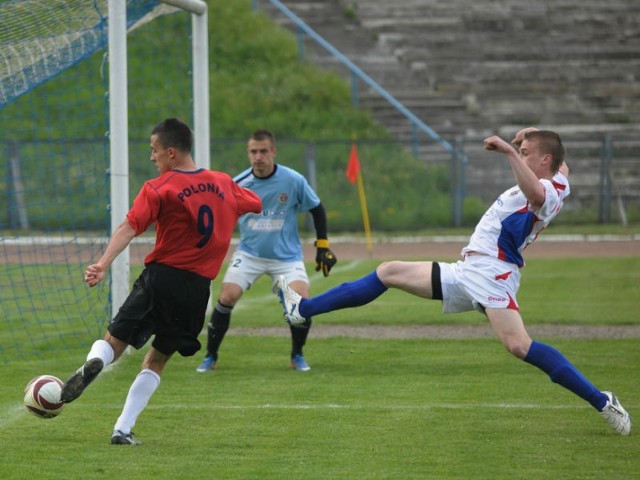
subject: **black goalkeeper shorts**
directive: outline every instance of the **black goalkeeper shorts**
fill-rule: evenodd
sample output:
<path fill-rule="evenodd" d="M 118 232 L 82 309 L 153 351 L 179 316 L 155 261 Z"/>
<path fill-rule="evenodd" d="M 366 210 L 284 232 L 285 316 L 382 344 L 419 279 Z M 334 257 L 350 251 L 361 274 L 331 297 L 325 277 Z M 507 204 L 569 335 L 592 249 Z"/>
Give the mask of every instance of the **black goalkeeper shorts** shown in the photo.
<path fill-rule="evenodd" d="M 108 327 L 108 331 L 116 338 L 138 349 L 145 345 L 152 335 L 156 335 L 151 345 L 164 355 L 170 355 L 177 351 L 183 356 L 192 356 L 202 347 L 197 338 L 203 328 L 210 291 L 210 280 L 194 273 L 156 263 L 147 265 L 134 284 L 131 292 Z"/>

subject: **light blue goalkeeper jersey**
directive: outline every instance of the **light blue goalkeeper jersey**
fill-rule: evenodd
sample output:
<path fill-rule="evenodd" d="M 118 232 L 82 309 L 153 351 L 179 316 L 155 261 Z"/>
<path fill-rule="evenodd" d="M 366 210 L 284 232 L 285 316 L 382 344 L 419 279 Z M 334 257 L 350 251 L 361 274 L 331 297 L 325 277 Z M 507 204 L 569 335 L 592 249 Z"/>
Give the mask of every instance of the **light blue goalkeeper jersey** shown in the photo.
<path fill-rule="evenodd" d="M 251 167 L 233 178 L 239 185 L 255 192 L 262 200 L 263 209 L 261 214 L 248 213 L 239 219 L 240 239 L 238 250 L 263 258 L 290 261 L 303 260 L 303 253 L 301 241 L 298 232 L 298 213 L 309 211 L 320 204 L 320 199 L 308 183 L 304 176 L 292 169 L 276 163 L 274 172 L 267 178 L 254 177 Z"/>

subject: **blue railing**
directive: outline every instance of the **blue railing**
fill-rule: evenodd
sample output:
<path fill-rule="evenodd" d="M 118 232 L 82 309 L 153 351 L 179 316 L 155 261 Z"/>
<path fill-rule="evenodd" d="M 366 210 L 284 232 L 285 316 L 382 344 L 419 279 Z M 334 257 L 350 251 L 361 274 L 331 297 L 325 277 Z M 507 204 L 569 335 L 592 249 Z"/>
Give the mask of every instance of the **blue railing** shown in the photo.
<path fill-rule="evenodd" d="M 359 106 L 358 80 L 368 85 L 378 94 L 386 100 L 399 112 L 407 118 L 410 123 L 412 132 L 412 152 L 417 158 L 419 143 L 419 132 L 423 133 L 439 144 L 457 160 L 463 164 L 468 163 L 465 154 L 442 137 L 413 113 L 348 58 L 316 32 L 279 0 L 269 0 L 274 6 L 295 24 L 297 32 L 300 57 L 304 61 L 304 35 L 307 35 L 332 55 L 349 70 L 351 77 L 352 100 L 355 106 Z M 254 10 L 258 9 L 259 0 L 252 0 L 252 6 Z"/>

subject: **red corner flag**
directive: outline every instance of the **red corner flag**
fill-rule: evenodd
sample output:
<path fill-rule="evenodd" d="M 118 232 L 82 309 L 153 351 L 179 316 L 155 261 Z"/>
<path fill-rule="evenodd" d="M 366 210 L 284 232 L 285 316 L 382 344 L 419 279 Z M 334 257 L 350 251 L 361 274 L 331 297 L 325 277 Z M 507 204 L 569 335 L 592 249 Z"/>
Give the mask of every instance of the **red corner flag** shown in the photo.
<path fill-rule="evenodd" d="M 353 184 L 357 183 L 357 178 L 359 173 L 361 169 L 360 164 L 358 157 L 356 144 L 353 144 L 351 148 L 349 159 L 346 171 L 346 176 L 349 181 Z"/>
<path fill-rule="evenodd" d="M 367 248 L 371 258 L 372 254 L 372 245 L 369 220 L 368 212 L 363 180 L 361 172 L 361 167 L 357 151 L 357 145 L 353 142 L 351 149 L 348 164 L 346 170 L 346 176 L 349 182 L 353 184 L 357 183 L 363 219 L 363 223 L 367 242 Z"/>

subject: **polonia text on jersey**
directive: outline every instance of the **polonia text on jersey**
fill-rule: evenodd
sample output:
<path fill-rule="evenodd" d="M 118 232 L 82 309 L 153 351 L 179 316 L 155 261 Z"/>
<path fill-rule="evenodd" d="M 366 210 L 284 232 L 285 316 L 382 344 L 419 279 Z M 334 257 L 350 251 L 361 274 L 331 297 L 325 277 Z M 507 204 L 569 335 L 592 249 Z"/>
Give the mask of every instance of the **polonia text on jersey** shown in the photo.
<path fill-rule="evenodd" d="M 204 193 L 213 193 L 218 196 L 220 200 L 224 200 L 224 192 L 220 190 L 218 186 L 212 183 L 198 183 L 200 184 L 190 186 L 184 189 L 177 195 L 179 200 L 183 201 L 184 203 L 185 199 L 197 194 Z"/>

